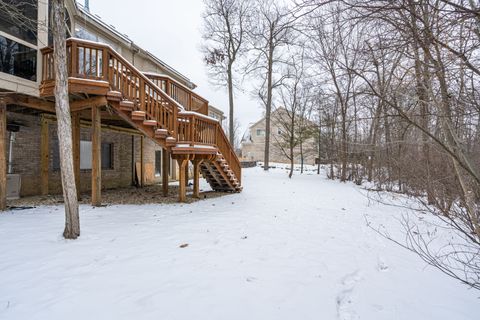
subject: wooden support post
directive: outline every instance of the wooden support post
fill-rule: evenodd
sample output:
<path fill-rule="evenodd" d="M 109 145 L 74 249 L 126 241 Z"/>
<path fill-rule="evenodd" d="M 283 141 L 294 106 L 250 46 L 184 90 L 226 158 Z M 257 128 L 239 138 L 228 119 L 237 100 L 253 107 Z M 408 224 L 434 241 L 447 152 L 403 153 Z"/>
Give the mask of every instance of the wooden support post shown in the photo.
<path fill-rule="evenodd" d="M 189 179 L 189 161 L 187 161 L 186 165 L 184 171 L 185 169 L 185 187 L 188 187 Z"/>
<path fill-rule="evenodd" d="M 193 189 L 193 197 L 196 198 L 200 198 L 199 182 L 200 174 L 200 166 L 202 161 L 201 159 L 197 159 L 193 161 L 194 170 L 194 174 L 193 178 L 194 182 Z"/>
<path fill-rule="evenodd" d="M 49 122 L 42 114 L 41 120 L 41 124 L 40 147 L 40 157 L 41 162 L 40 177 L 41 183 L 40 181 L 41 193 L 43 195 L 47 195 L 49 192 Z"/>
<path fill-rule="evenodd" d="M 7 173 L 6 144 L 7 134 L 6 111 L 6 105 L 4 101 L 0 99 L 0 210 L 2 211 L 6 210 L 7 183 Z"/>
<path fill-rule="evenodd" d="M 72 115 L 72 127 L 73 157 L 74 167 L 75 181 L 77 192 L 77 197 L 80 198 L 80 128 L 81 130 L 80 123 L 80 116 L 78 112 L 74 112 Z"/>
<path fill-rule="evenodd" d="M 144 158 L 144 137 L 142 134 L 140 141 L 140 186 L 143 187 L 145 186 L 145 177 Z"/>
<path fill-rule="evenodd" d="M 169 153 L 167 149 L 163 149 L 162 152 L 162 188 L 163 194 L 164 196 L 168 196 L 169 178 L 169 167 L 170 157 Z"/>
<path fill-rule="evenodd" d="M 101 206 L 101 118 L 100 107 L 92 107 L 92 206 Z"/>
<path fill-rule="evenodd" d="M 185 181 L 186 179 L 185 172 L 185 168 L 187 165 L 189 160 L 184 158 L 180 158 L 182 159 L 177 159 L 179 167 L 179 176 L 180 174 L 179 181 L 179 202 L 185 202 L 186 200 L 186 185 Z"/>

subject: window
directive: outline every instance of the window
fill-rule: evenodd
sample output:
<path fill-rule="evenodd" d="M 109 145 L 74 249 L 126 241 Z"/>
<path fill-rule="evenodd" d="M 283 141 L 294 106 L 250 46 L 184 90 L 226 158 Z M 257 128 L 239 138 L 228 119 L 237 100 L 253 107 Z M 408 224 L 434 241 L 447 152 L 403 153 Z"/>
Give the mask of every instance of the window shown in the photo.
<path fill-rule="evenodd" d="M 28 47 L 18 43 L 10 39 L 0 36 L 0 72 L 3 72 L 36 82 L 37 54 L 37 50 Z"/>
<path fill-rule="evenodd" d="M 162 152 L 161 150 L 157 150 L 156 152 L 155 150 L 155 176 L 160 176 L 161 174 L 162 156 Z"/>
<path fill-rule="evenodd" d="M 114 168 L 113 163 L 113 144 L 111 143 L 102 143 L 101 148 L 101 161 L 102 169 L 112 169 Z"/>
<path fill-rule="evenodd" d="M 70 16 L 67 9 L 65 7 L 65 18 L 66 34 L 66 38 L 68 38 L 72 36 L 71 29 L 71 21 Z M 52 5 L 50 0 L 49 2 L 48 10 L 49 14 L 49 23 L 51 27 L 53 23 L 53 18 Z M 49 47 L 53 47 L 53 36 L 51 28 L 50 29 L 48 33 L 48 45 Z"/>
<path fill-rule="evenodd" d="M 37 0 L 4 0 L 5 4 L 10 7 L 14 8 L 18 11 L 7 12 L 3 9 L 0 13 L 0 30 L 17 38 L 28 42 L 34 45 L 37 45 L 37 25 L 38 15 Z"/>
<path fill-rule="evenodd" d="M 85 141 L 81 140 L 80 143 L 80 170 L 92 170 L 92 141 Z M 101 148 L 101 168 L 106 170 L 114 168 L 113 163 L 113 143 L 102 143 Z M 60 170 L 59 148 L 58 143 L 55 143 L 54 145 L 52 161 L 54 170 Z"/>
<path fill-rule="evenodd" d="M 279 128 L 277 128 L 277 134 L 280 135 L 282 134 L 282 130 Z"/>
<path fill-rule="evenodd" d="M 209 115 L 210 117 L 215 119 L 220 120 L 220 116 L 217 114 L 213 112 L 210 112 Z"/>
<path fill-rule="evenodd" d="M 265 130 L 263 129 L 257 129 L 256 131 L 256 135 L 259 136 L 265 136 Z"/>
<path fill-rule="evenodd" d="M 111 46 L 114 50 L 119 51 L 119 47 L 118 44 L 111 41 L 98 35 L 98 34 L 93 31 L 91 31 L 87 28 L 86 27 L 81 25 L 82 24 L 76 24 L 74 32 L 74 36 L 77 38 L 96 42 L 105 43 Z"/>

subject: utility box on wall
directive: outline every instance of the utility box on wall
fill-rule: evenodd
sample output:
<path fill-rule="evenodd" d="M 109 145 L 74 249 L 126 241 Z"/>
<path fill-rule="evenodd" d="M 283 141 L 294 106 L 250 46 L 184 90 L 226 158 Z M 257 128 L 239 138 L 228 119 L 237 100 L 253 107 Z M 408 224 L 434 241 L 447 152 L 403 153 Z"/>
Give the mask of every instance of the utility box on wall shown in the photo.
<path fill-rule="evenodd" d="M 7 200 L 19 199 L 20 198 L 21 180 L 21 175 L 19 174 L 7 174 Z"/>

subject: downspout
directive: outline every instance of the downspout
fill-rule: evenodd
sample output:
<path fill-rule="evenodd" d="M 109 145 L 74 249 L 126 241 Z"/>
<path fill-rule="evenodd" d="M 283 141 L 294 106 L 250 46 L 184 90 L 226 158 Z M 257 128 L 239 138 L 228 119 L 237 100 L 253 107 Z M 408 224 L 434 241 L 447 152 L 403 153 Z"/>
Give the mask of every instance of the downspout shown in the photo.
<path fill-rule="evenodd" d="M 7 172 L 8 174 L 12 174 L 13 172 L 13 144 L 15 140 L 16 132 L 13 131 L 9 131 L 9 151 L 8 164 L 8 168 Z"/>

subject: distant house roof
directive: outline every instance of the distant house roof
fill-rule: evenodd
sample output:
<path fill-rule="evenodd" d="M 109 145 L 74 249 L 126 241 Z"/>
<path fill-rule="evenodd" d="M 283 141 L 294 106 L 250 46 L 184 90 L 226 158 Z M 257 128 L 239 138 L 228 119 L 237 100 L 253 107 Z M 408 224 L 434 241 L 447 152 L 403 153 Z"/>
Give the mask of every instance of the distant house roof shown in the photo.
<path fill-rule="evenodd" d="M 263 121 L 265 120 L 265 116 L 264 115 L 261 119 L 255 122 L 248 127 L 251 128 L 257 125 Z M 283 109 L 284 111 L 284 107 L 280 107 L 275 109 L 271 112 L 271 116 L 272 115 L 278 112 Z"/>
<path fill-rule="evenodd" d="M 105 23 L 99 15 L 92 13 L 83 6 L 85 5 L 73 0 L 76 10 L 75 14 L 84 19 L 88 19 L 95 24 L 101 29 L 107 32 L 111 35 L 131 48 L 136 49 L 140 52 L 144 54 L 154 62 L 163 68 L 167 70 L 184 81 L 192 90 L 197 86 L 190 79 L 176 70 L 148 51 L 140 47 L 133 42 L 127 35 L 120 32 L 112 25 Z"/>
<path fill-rule="evenodd" d="M 209 110 L 211 110 L 222 115 L 222 120 L 226 119 L 226 116 L 225 116 L 223 111 L 218 108 L 214 107 L 213 105 L 209 104 Z"/>

